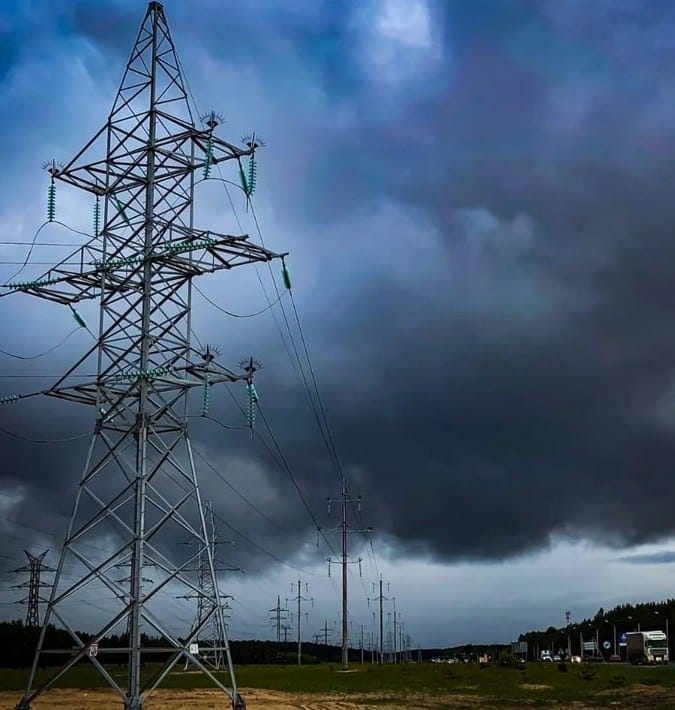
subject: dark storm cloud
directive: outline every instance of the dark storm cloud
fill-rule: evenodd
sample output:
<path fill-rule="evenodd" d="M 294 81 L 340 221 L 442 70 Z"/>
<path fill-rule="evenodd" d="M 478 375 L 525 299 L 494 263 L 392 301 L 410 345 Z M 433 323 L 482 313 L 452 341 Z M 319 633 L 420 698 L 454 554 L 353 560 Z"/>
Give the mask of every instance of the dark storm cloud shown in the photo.
<path fill-rule="evenodd" d="M 667 5 L 488 2 L 433 4 L 429 38 L 383 32 L 373 9 L 359 15 L 351 3 L 243 4 L 204 3 L 200 13 L 166 3 L 183 63 L 197 95 L 232 111 L 235 125 L 257 108 L 271 143 L 262 157 L 261 205 L 273 214 L 266 231 L 276 247 L 289 246 L 297 297 L 340 456 L 367 502 L 364 517 L 397 546 L 446 558 L 501 558 L 548 545 L 554 533 L 616 544 L 645 542 L 672 533 L 673 383 L 672 287 L 674 268 L 672 183 L 675 113 L 672 47 L 662 29 L 675 21 Z M 271 319 L 253 323 L 225 323 L 232 353 L 248 346 L 266 362 L 259 386 L 266 412 L 314 511 L 338 485 Z M 286 477 L 245 440 L 203 427 L 195 438 L 210 455 L 239 464 L 227 472 L 256 501 L 273 491 L 280 504 L 269 506 L 277 527 L 228 502 L 228 517 L 279 555 L 288 555 L 309 537 L 312 525 Z M 132 3 L 75 3 L 63 12 L 62 31 L 93 48 L 86 56 L 91 68 L 125 61 L 140 13 Z M 25 469 L 22 484 L 46 497 L 37 457 Z M 216 315 L 200 322 L 206 339 L 226 340 Z M 45 505 L 64 515 L 69 497 L 45 498 Z M 216 404 L 218 416 L 232 422 L 237 412 Z M 219 71 L 242 84 L 221 86 Z M 7 441 L 8 452 L 24 451 Z"/>
<path fill-rule="evenodd" d="M 670 112 L 657 93 L 673 94 L 668 69 L 653 74 L 636 66 L 637 83 L 621 75 L 625 56 L 607 38 L 626 36 L 631 20 L 607 8 L 602 20 L 606 30 L 598 47 L 566 25 L 564 34 L 546 15 L 522 20 L 528 27 L 504 25 L 463 38 L 464 55 L 456 58 L 449 83 L 433 97 L 423 98 L 424 114 L 405 102 L 382 132 L 365 129 L 342 140 L 323 166 L 322 180 L 305 184 L 320 203 L 315 219 L 331 216 L 331 199 L 350 179 L 362 201 L 385 195 L 422 212 L 443 244 L 436 264 L 417 267 L 414 239 L 410 240 L 409 268 L 417 288 L 400 287 L 396 276 L 373 268 L 360 284 L 345 282 L 329 326 L 312 331 L 325 357 L 345 342 L 353 354 L 339 363 L 346 377 L 327 395 L 346 455 L 370 472 L 369 495 L 386 529 L 402 541 L 416 540 L 444 555 L 497 557 L 544 545 L 555 532 L 613 543 L 638 543 L 672 532 L 668 502 L 673 493 L 668 473 L 672 453 L 672 414 L 660 404 L 671 377 L 674 344 L 669 325 L 673 251 L 668 235 L 674 216 L 667 188 L 673 133 L 661 112 Z M 343 223 L 342 241 L 329 247 L 350 270 L 356 267 L 349 250 L 357 240 L 373 238 L 384 251 L 403 238 L 392 223 L 390 232 L 372 236 L 366 225 Z M 519 213 L 530 216 L 535 226 L 531 243 L 514 255 L 508 251 L 514 235 L 504 228 Z M 380 172 L 376 182 L 338 158 L 348 140 L 363 164 Z M 457 226 L 457 212 L 479 205 L 496 224 Z M 652 68 L 666 62 L 672 51 L 654 46 L 632 54 Z M 456 270 L 473 238 L 472 230 L 488 234 L 463 275 Z M 536 48 L 560 33 L 558 67 L 550 68 L 556 58 L 528 52 L 528 42 Z M 411 144 L 401 146 L 392 139 L 399 121 L 412 130 Z M 566 115 L 560 97 L 587 103 L 577 116 Z M 524 38 L 519 57 L 508 37 L 510 30 Z M 412 173 L 393 166 L 407 161 L 416 163 Z M 590 76 L 575 73 L 580 64 L 593 67 Z M 356 211 L 353 201 L 344 199 L 341 208 Z"/>

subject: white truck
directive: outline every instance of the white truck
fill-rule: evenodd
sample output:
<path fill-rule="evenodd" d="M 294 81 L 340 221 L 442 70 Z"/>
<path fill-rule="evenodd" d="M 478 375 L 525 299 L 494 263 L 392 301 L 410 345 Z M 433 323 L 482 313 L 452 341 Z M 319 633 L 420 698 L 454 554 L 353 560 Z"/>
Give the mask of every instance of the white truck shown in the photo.
<path fill-rule="evenodd" d="M 666 634 L 661 631 L 641 631 L 639 632 L 631 632 L 626 634 L 627 661 L 634 664 L 647 664 L 668 663 L 669 659 L 668 644 Z"/>

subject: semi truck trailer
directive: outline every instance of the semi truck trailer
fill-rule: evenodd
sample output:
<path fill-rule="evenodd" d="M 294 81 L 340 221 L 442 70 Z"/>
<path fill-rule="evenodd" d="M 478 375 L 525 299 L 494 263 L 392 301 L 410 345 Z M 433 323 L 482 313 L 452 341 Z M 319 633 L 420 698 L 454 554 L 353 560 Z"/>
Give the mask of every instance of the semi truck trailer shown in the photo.
<path fill-rule="evenodd" d="M 626 639 L 627 659 L 630 663 L 637 664 L 646 664 L 669 663 L 669 658 L 668 646 L 666 634 L 661 631 L 641 631 L 626 633 Z"/>

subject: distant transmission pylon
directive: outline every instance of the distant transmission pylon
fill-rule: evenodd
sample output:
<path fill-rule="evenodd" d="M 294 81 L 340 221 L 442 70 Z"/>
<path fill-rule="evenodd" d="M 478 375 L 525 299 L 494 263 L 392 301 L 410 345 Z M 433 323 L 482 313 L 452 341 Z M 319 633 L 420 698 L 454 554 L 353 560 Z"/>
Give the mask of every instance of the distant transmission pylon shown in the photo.
<path fill-rule="evenodd" d="M 202 129 L 196 127 L 162 4 L 150 1 L 107 122 L 74 158 L 64 165 L 49 162 L 48 218 L 56 219 L 56 181 L 80 188 L 94 196 L 94 236 L 80 249 L 35 281 L 7 284 L 10 291 L 28 293 L 69 307 L 78 322 L 84 321 L 74 307 L 83 300 L 99 300 L 98 341 L 45 394 L 95 407 L 95 425 L 25 694 L 16 708 L 28 710 L 32 701 L 83 659 L 88 659 L 118 695 L 126 710 L 138 710 L 177 663 L 187 658 L 227 695 L 233 708 L 245 707 L 238 695 L 212 553 L 188 430 L 188 393 L 202 389 L 206 405 L 211 386 L 243 380 L 248 385 L 249 409 L 256 408 L 252 378 L 257 366 L 251 358 L 238 373 L 218 365 L 213 351 L 197 352 L 191 345 L 192 280 L 198 276 L 283 256 L 249 242 L 246 234 L 235 236 L 196 228 L 194 224 L 194 187 L 217 163 L 232 167 L 233 179 L 240 175 L 246 199 L 253 190 L 254 155 L 259 143 L 250 137 L 242 149 L 214 135 L 218 120 L 213 113 Z M 209 610 L 183 641 L 161 597 L 193 592 L 209 600 Z M 214 618 L 228 666 L 229 682 L 222 680 L 189 648 Z M 36 672 L 46 648 L 45 630 L 51 622 L 66 629 L 72 642 L 60 652 L 66 659 L 42 685 L 35 685 Z M 78 599 L 109 610 L 86 641 L 78 632 L 82 620 Z M 144 652 L 166 653 L 166 661 L 154 677 L 140 677 Z M 192 571 L 199 556 L 205 556 L 212 585 L 209 593 L 200 587 Z M 129 629 L 129 647 L 105 649 L 107 636 L 125 633 Z M 126 679 L 107 669 L 119 663 L 121 653 L 129 659 Z M 130 571 L 128 582 L 117 579 L 113 570 L 128 563 Z M 163 648 L 144 647 L 146 635 L 162 638 Z M 174 544 L 187 536 L 196 543 L 191 547 Z M 152 582 L 144 581 L 144 567 L 152 567 Z M 249 181 L 244 174 L 243 160 L 249 160 Z M 95 367 L 96 377 L 88 381 L 85 374 Z"/>
<path fill-rule="evenodd" d="M 197 599 L 197 611 L 193 628 L 201 629 L 195 641 L 197 645 L 199 657 L 211 668 L 219 671 L 224 665 L 223 651 L 223 640 L 218 622 L 218 616 L 213 609 L 214 604 L 220 604 L 223 611 L 223 616 L 227 616 L 227 610 L 231 608 L 224 599 L 232 598 L 228 595 L 222 596 L 213 584 L 207 551 L 205 547 L 200 552 L 198 559 L 198 583 L 200 591 L 183 596 L 183 598 Z M 224 566 L 216 559 L 216 549 L 218 544 L 223 541 L 218 540 L 214 513 L 211 501 L 206 501 L 204 509 L 204 513 L 209 531 L 209 544 L 210 558 L 213 562 L 215 572 L 226 571 L 241 571 L 238 567 Z M 191 662 L 186 658 L 185 669 Z"/>
<path fill-rule="evenodd" d="M 276 639 L 277 643 L 281 643 L 281 634 L 284 623 L 288 620 L 288 609 L 280 606 L 280 597 L 278 594 L 277 601 L 277 605 L 275 608 L 268 610 L 270 617 L 270 622 L 276 630 Z"/>
<path fill-rule="evenodd" d="M 43 564 L 48 551 L 48 549 L 39 555 L 34 555 L 26 550 L 24 551 L 28 559 L 28 564 L 25 566 L 12 571 L 15 573 L 29 573 L 29 581 L 20 584 L 14 585 L 13 588 L 20 589 L 28 589 L 28 596 L 16 603 L 27 604 L 25 623 L 26 628 L 36 628 L 40 626 L 39 617 L 40 589 L 51 587 L 52 585 L 42 581 L 41 576 L 41 572 L 54 572 L 54 569 Z"/>

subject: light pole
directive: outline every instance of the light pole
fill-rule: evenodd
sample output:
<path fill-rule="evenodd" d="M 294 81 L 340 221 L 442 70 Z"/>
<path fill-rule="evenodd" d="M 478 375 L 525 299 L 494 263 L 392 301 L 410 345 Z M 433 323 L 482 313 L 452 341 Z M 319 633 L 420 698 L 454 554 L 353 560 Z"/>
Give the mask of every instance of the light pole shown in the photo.
<path fill-rule="evenodd" d="M 666 632 L 665 630 L 666 636 L 666 641 L 668 653 L 668 657 L 670 658 L 670 651 L 669 638 L 670 640 L 669 631 L 669 618 L 667 614 L 662 614 L 656 610 L 654 612 L 655 615 L 663 616 L 665 618 Z"/>
<path fill-rule="evenodd" d="M 577 628 L 578 624 L 569 624 L 567 627 L 568 654 L 568 658 L 571 657 L 572 653 L 572 645 L 571 636 L 572 630 Z"/>
<path fill-rule="evenodd" d="M 571 611 L 566 611 L 565 616 L 567 631 L 567 657 L 569 658 L 571 655 L 571 646 L 570 629 L 571 615 Z"/>
<path fill-rule="evenodd" d="M 584 651 L 584 647 L 583 632 L 580 628 L 579 634 L 580 640 L 580 655 L 583 662 L 584 659 L 584 655 L 585 657 Z"/>
<path fill-rule="evenodd" d="M 628 616 L 624 619 L 619 621 L 621 622 L 619 623 L 623 623 L 626 621 L 633 621 L 633 617 L 632 616 Z M 639 629 L 639 623 L 638 625 L 638 631 Z M 615 633 L 616 635 L 616 632 Z M 620 656 L 620 653 L 619 654 Z"/>
<path fill-rule="evenodd" d="M 612 623 L 608 621 L 610 620 L 604 619 L 604 623 L 608 623 L 607 624 L 611 623 L 613 630 L 613 655 L 616 656 L 617 654 L 617 639 L 616 624 Z"/>

